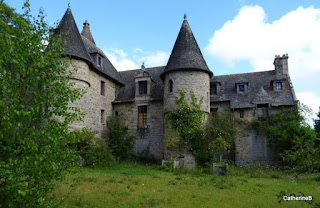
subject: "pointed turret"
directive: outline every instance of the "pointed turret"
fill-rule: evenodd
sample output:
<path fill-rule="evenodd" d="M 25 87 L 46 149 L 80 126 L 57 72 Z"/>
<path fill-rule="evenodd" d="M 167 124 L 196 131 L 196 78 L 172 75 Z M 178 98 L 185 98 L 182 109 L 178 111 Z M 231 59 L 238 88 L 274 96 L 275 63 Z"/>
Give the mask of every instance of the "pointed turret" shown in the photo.
<path fill-rule="evenodd" d="M 171 71 L 180 70 L 197 70 L 204 71 L 208 73 L 211 78 L 213 74 L 209 69 L 203 57 L 195 38 L 190 27 L 185 15 L 181 28 L 174 46 L 168 62 L 163 73 L 161 75 L 162 78 L 164 78 L 164 75 Z"/>
<path fill-rule="evenodd" d="M 83 59 L 90 62 L 90 58 L 82 40 L 78 29 L 71 11 L 70 6 L 69 6 L 55 32 L 55 34 L 60 34 L 62 37 L 63 42 L 66 55 L 72 56 L 74 57 Z"/>
<path fill-rule="evenodd" d="M 91 33 L 89 25 L 90 25 L 88 21 L 86 19 L 85 22 L 83 24 L 83 29 L 81 33 L 81 35 L 85 37 L 94 44 L 95 44 L 95 42 Z"/>

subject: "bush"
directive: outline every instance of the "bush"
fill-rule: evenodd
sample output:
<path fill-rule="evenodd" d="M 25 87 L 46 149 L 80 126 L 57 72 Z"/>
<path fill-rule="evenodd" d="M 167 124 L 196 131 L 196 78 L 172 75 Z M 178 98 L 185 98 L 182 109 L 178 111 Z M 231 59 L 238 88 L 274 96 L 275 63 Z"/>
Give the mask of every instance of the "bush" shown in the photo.
<path fill-rule="evenodd" d="M 107 122 L 107 129 L 106 140 L 110 149 L 112 153 L 117 159 L 122 160 L 132 159 L 133 157 L 133 141 L 135 138 L 134 136 L 128 135 L 128 127 L 123 124 L 123 119 L 121 115 L 117 115 L 119 116 L 112 116 L 108 117 Z"/>
<path fill-rule="evenodd" d="M 304 119 L 301 113 L 305 110 L 297 107 L 295 108 L 283 108 L 278 113 L 259 118 L 259 121 L 254 120 L 251 126 L 266 132 L 269 139 L 269 144 L 278 159 L 283 162 L 283 164 L 302 172 L 307 171 L 312 171 L 316 169 L 320 170 L 320 158 L 319 139 L 318 139 L 315 131 L 309 126 L 305 124 Z M 261 125 L 255 125 L 261 122 Z"/>
<path fill-rule="evenodd" d="M 95 133 L 87 128 L 83 128 L 82 130 L 76 132 L 76 138 L 77 142 L 75 144 L 76 149 L 81 158 L 82 164 L 79 165 L 85 165 L 83 166 L 94 167 L 104 167 L 110 165 L 114 160 L 114 158 L 109 149 L 108 151 L 107 144 L 100 139 L 95 137 Z"/>

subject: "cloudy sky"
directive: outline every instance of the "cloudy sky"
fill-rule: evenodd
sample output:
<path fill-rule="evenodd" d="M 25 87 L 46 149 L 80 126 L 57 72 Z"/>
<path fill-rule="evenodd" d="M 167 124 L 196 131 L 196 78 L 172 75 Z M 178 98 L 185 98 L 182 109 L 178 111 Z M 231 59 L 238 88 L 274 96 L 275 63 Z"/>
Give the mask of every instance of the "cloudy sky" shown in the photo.
<path fill-rule="evenodd" d="M 217 75 L 268 70 L 272 70 L 275 55 L 289 53 L 289 70 L 298 99 L 310 107 L 317 113 L 320 105 L 320 92 L 319 88 L 320 82 L 320 0 L 312 0 L 204 0 L 200 1 L 188 0 L 168 0 L 154 1 L 146 0 L 92 1 L 76 0 L 30 0 L 32 10 L 35 15 L 40 7 L 44 8 L 48 23 L 53 25 L 61 19 L 70 1 L 72 11 L 81 32 L 83 20 L 88 20 L 96 43 L 105 53 L 118 70 L 127 70 L 139 68 L 143 61 L 147 68 L 166 64 L 182 23 L 184 13 L 187 14 L 189 23 L 210 69 Z M 21 11 L 23 0 L 6 1 L 9 5 Z"/>

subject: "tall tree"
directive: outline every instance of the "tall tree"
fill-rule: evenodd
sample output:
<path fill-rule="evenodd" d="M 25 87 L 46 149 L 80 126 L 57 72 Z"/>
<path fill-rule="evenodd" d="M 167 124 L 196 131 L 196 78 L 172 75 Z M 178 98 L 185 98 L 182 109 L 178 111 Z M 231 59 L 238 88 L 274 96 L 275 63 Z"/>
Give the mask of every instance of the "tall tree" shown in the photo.
<path fill-rule="evenodd" d="M 62 58 L 63 50 L 61 38 L 49 36 L 49 28 L 44 19 L 44 13 L 40 10 L 36 18 L 31 15 L 28 0 L 24 5 L 24 13 L 20 14 L 0 0 L 0 133 L 0 204 L 6 207 L 30 207 L 45 206 L 47 193 L 51 190 L 53 181 L 62 177 L 65 170 L 73 163 L 75 154 L 68 146 L 74 138 L 72 133 L 68 129 L 68 124 L 82 117 L 79 109 L 68 107 L 68 103 L 73 102 L 82 95 L 81 89 L 74 89 L 68 79 L 67 60 Z M 46 43 L 50 43 L 47 49 Z"/>
<path fill-rule="evenodd" d="M 320 109 L 319 107 L 319 111 L 317 115 L 318 119 L 316 119 L 314 120 L 315 124 L 314 123 L 314 128 L 317 134 L 318 138 L 320 138 Z"/>

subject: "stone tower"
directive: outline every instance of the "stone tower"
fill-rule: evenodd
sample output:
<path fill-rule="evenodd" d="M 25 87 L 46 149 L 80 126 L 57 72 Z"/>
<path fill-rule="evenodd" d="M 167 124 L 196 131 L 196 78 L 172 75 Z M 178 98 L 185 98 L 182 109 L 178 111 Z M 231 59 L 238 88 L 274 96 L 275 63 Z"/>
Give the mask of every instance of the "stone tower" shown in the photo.
<path fill-rule="evenodd" d="M 209 69 L 204 59 L 197 43 L 187 20 L 185 16 L 179 33 L 171 54 L 168 62 L 161 76 L 164 84 L 164 89 L 163 104 L 165 114 L 175 106 L 175 96 L 180 96 L 179 90 L 182 90 L 186 92 L 186 98 L 189 103 L 191 103 L 191 93 L 192 91 L 199 101 L 203 97 L 203 102 L 200 109 L 208 114 L 210 111 L 210 78 L 214 75 Z M 175 157 L 180 158 L 180 163 L 187 167 L 193 167 L 195 164 L 193 156 L 185 150 L 171 150 L 167 150 L 166 157 Z"/>
<path fill-rule="evenodd" d="M 200 109 L 208 113 L 210 112 L 210 78 L 214 75 L 209 69 L 204 59 L 193 34 L 188 22 L 185 17 L 168 62 L 161 76 L 164 83 L 164 106 L 165 112 L 169 111 L 175 104 L 175 96 L 180 96 L 179 91 L 182 90 L 186 92 L 186 97 L 189 102 L 191 102 L 190 92 L 193 92 L 198 99 L 203 98 L 203 103 Z"/>

